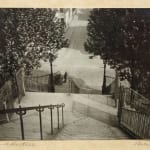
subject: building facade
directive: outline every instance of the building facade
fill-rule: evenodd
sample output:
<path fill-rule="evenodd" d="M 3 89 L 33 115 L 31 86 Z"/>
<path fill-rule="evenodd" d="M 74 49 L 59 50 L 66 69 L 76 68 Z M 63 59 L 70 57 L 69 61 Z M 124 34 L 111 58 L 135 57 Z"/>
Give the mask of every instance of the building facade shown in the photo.
<path fill-rule="evenodd" d="M 60 21 L 64 21 L 66 28 L 66 30 L 69 26 L 72 20 L 77 12 L 77 9 L 75 8 L 58 8 L 56 14 L 56 19 L 57 17 Z"/>

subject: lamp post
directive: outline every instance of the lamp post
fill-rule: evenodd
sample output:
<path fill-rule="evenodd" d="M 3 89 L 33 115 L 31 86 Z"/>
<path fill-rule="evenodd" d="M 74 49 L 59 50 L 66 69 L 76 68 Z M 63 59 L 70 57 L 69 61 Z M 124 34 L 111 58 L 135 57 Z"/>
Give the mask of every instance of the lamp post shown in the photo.
<path fill-rule="evenodd" d="M 49 86 L 50 90 L 49 88 L 50 92 L 55 92 L 54 82 L 53 71 L 53 64 L 52 66 L 53 58 L 53 54 L 50 53 L 49 61 L 50 65 L 50 81 Z"/>
<path fill-rule="evenodd" d="M 106 94 L 107 93 L 106 88 L 106 61 L 105 60 L 103 61 L 104 65 L 104 70 L 103 81 L 102 90 L 102 94 Z"/>

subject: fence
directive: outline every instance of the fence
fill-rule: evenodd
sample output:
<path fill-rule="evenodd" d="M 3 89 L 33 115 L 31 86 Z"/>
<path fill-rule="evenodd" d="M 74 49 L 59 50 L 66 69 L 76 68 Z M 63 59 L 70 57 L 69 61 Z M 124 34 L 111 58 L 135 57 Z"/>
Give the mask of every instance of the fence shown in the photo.
<path fill-rule="evenodd" d="M 118 117 L 120 126 L 124 129 L 130 134 L 137 138 L 150 138 L 150 115 L 149 111 L 150 105 L 150 101 L 135 91 L 129 88 L 126 88 L 121 86 L 120 89 L 119 101 L 118 108 Z"/>
<path fill-rule="evenodd" d="M 49 92 L 51 91 L 50 86 L 51 85 L 50 74 L 44 74 L 46 75 L 36 76 L 25 76 L 25 87 L 26 91 L 33 92 Z M 63 81 L 63 77 L 59 71 L 54 73 L 53 74 L 53 79 L 54 85 L 61 85 Z"/>
<path fill-rule="evenodd" d="M 77 93 L 84 94 L 81 96 L 87 97 L 85 98 L 91 99 L 95 101 L 101 101 L 101 103 L 114 107 L 116 107 L 116 103 L 115 99 L 113 99 L 112 95 L 106 95 L 102 97 L 101 92 L 100 90 L 97 90 L 90 88 L 83 87 L 76 82 L 76 80 L 74 80 L 74 78 L 69 77 L 69 93 Z M 112 77 L 111 79 L 113 79 Z"/>
<path fill-rule="evenodd" d="M 53 122 L 54 122 L 53 117 L 53 109 L 57 108 L 57 128 L 60 129 L 60 119 L 62 120 L 61 122 L 62 126 L 61 127 L 65 126 L 64 125 L 64 110 L 65 104 L 62 104 L 58 105 L 49 105 L 39 106 L 41 105 L 34 107 L 23 107 L 19 106 L 19 108 L 7 109 L 0 110 L 0 114 L 4 114 L 17 113 L 15 114 L 19 115 L 20 120 L 21 136 L 22 140 L 24 140 L 25 139 L 24 126 L 23 116 L 26 115 L 27 111 L 35 110 L 36 111 L 39 113 L 39 121 L 40 135 L 40 139 L 43 140 L 43 136 L 42 119 L 42 113 L 45 109 L 49 109 L 50 111 L 50 118 L 51 130 L 51 134 L 55 133 L 54 132 L 53 129 L 54 131 Z M 61 119 L 60 116 L 60 108 L 61 110 Z"/>
<path fill-rule="evenodd" d="M 150 138 L 150 114 L 147 114 L 136 111 L 123 108 L 122 109 L 122 114 L 120 123 L 122 126 L 126 128 L 130 131 L 132 131 L 131 134 L 136 137 L 139 138 Z"/>
<path fill-rule="evenodd" d="M 42 92 L 48 92 L 48 86 L 49 78 L 49 74 L 45 74 L 47 75 L 37 76 L 25 76 L 25 85 L 26 91 L 35 92 L 39 91 Z"/>
<path fill-rule="evenodd" d="M 127 108 L 132 108 L 136 110 L 137 111 L 143 112 L 146 113 L 150 113 L 150 108 L 149 110 L 150 106 L 150 100 L 149 100 L 140 94 L 130 88 L 125 87 L 121 87 L 122 101 L 125 103 L 123 104 L 126 108 L 129 107 Z"/>

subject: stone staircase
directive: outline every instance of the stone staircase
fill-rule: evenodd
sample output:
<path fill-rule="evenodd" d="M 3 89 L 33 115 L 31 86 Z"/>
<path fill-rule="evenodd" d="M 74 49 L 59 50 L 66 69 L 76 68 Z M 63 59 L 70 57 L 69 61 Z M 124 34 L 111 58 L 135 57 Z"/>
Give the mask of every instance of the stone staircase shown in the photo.
<path fill-rule="evenodd" d="M 87 95 L 81 94 L 76 95 L 78 94 L 74 95 L 74 99 L 72 107 L 73 112 L 79 113 L 79 114 L 85 116 L 77 120 L 76 120 L 65 126 L 59 134 L 53 139 L 58 140 L 90 140 L 109 139 L 127 139 L 130 137 L 129 136 L 122 132 L 118 127 L 117 114 L 117 109 L 104 103 L 104 101 L 106 98 L 106 96 L 100 96 L 101 99 L 98 101 L 93 101 L 93 100 L 89 98 L 87 100 Z"/>
<path fill-rule="evenodd" d="M 100 121 L 94 119 L 90 117 L 84 117 L 69 124 L 64 127 L 61 132 L 60 131 L 54 139 L 57 140 L 89 140 L 112 139 L 127 139 L 130 138 L 126 135 L 120 130 L 118 130 L 118 128 L 111 126 Z"/>
<path fill-rule="evenodd" d="M 125 139 L 130 138 L 118 128 L 116 113 L 116 108 L 92 100 L 92 99 L 85 97 L 85 95 L 79 94 L 54 93 L 45 93 L 31 92 L 27 92 L 25 97 L 22 99 L 21 103 L 22 107 L 34 106 L 43 105 L 54 104 L 65 103 L 64 114 L 64 124 L 65 122 L 64 128 L 55 133 L 55 135 L 51 135 L 50 130 L 50 111 L 45 112 L 45 110 L 42 115 L 43 129 L 43 140 L 78 140 L 82 139 L 86 140 L 97 139 Z M 38 113 L 34 112 L 28 114 L 24 117 L 25 139 L 28 140 L 40 140 Z M 18 118 L 19 117 L 15 115 L 12 121 L 6 124 L 0 125 L 0 140 L 20 140 L 20 123 Z M 57 128 L 57 116 L 55 111 L 54 114 L 54 128 Z M 19 104 L 15 104 L 17 108 Z"/>

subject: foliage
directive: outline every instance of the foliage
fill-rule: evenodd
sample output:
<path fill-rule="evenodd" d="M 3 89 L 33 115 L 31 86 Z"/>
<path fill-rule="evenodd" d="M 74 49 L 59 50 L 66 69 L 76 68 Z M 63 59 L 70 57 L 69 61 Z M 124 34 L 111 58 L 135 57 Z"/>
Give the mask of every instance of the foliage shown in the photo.
<path fill-rule="evenodd" d="M 150 36 L 150 16 L 147 9 L 93 9 L 91 12 L 87 29 L 88 29 L 88 38 L 85 44 L 85 48 L 89 53 L 93 53 L 95 55 L 100 55 L 103 60 L 113 68 L 117 70 L 121 79 L 123 80 L 127 79 L 130 83 L 132 88 L 143 94 L 143 89 L 148 92 L 148 86 L 149 84 L 144 81 L 149 81 L 149 74 L 150 70 L 149 66 L 150 62 L 149 58 L 150 52 L 150 46 L 149 42 Z"/>
<path fill-rule="evenodd" d="M 1 33 L 0 42 L 0 69 L 1 73 L 0 74 L 2 81 L 8 80 L 13 77 L 20 67 L 24 67 L 27 74 L 29 74 L 35 68 L 40 67 L 40 59 L 44 59 L 49 58 L 50 54 L 53 54 L 54 58 L 56 58 L 56 53 L 62 46 L 64 38 L 64 24 L 58 21 L 55 17 L 55 10 L 49 9 L 0 9 L 0 35 Z"/>

